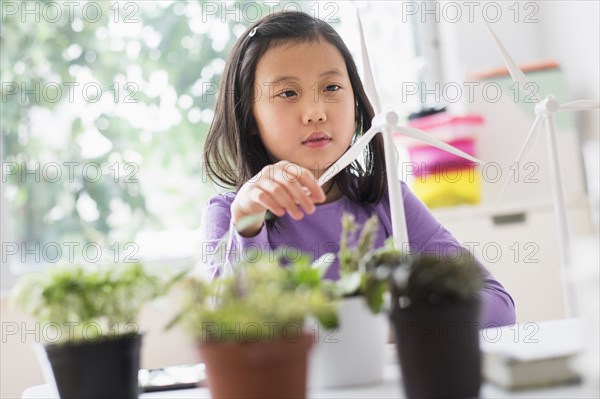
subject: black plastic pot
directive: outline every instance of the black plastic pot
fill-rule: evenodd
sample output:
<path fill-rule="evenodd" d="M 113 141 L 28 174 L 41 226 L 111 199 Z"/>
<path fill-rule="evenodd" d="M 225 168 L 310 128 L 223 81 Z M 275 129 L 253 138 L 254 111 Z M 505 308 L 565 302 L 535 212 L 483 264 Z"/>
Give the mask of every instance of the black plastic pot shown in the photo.
<path fill-rule="evenodd" d="M 479 303 L 450 302 L 434 306 L 423 304 L 414 304 L 404 309 L 396 308 L 392 311 L 391 320 L 394 326 L 398 356 L 403 379 L 403 387 L 408 398 L 467 398 L 478 397 L 481 384 L 480 353 L 479 348 Z"/>
<path fill-rule="evenodd" d="M 78 343 L 47 345 L 45 349 L 52 367 L 59 394 L 62 399 L 69 398 L 138 398 L 139 391 L 138 384 L 138 375 L 140 360 L 141 334 L 131 334 L 110 338 L 106 338 Z"/>

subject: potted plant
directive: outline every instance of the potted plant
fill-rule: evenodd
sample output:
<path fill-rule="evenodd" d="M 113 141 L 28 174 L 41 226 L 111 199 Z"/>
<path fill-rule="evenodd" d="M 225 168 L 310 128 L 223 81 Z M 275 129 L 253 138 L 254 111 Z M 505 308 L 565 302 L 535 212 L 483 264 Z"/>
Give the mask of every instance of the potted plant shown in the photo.
<path fill-rule="evenodd" d="M 380 312 L 383 307 L 387 285 L 369 277 L 372 272 L 370 264 L 362 261 L 368 254 L 372 253 L 379 219 L 374 215 L 359 229 L 352 214 L 344 214 L 342 218 L 342 232 L 338 257 L 340 265 L 340 279 L 332 283 L 340 300 L 338 304 L 339 329 L 329 335 L 326 331 L 318 330 L 320 338 L 311 355 L 310 386 L 324 388 L 358 385 L 378 382 L 383 379 L 383 373 L 388 332 L 388 325 L 385 315 Z"/>
<path fill-rule="evenodd" d="M 14 296 L 15 302 L 36 319 L 46 340 L 52 342 L 44 346 L 55 380 L 60 398 L 137 398 L 141 339 L 136 320 L 141 307 L 151 300 L 166 293 L 173 282 L 179 278 L 163 271 L 157 272 L 146 269 L 141 263 L 102 265 L 95 264 L 60 266 L 50 268 L 42 273 L 34 273 L 24 276 L 15 288 Z"/>
<path fill-rule="evenodd" d="M 411 398 L 461 398 L 478 396 L 481 382 L 478 324 L 480 304 L 478 293 L 483 283 L 481 271 L 471 252 L 460 249 L 451 257 L 422 254 L 404 255 L 393 248 L 392 242 L 388 241 L 385 247 L 373 252 L 366 261 L 374 272 L 368 277 L 376 283 L 383 282 L 389 284 L 392 300 L 390 317 L 395 330 L 397 351 L 406 395 Z"/>
<path fill-rule="evenodd" d="M 205 362 L 208 387 L 213 398 L 251 397 L 255 398 L 299 398 L 306 397 L 307 358 L 315 337 L 304 325 L 309 315 L 318 319 L 320 323 L 328 328 L 337 326 L 336 311 L 331 295 L 322 283 L 319 268 L 310 263 L 310 257 L 303 255 L 292 260 L 287 259 L 277 250 L 274 254 L 255 252 L 248 257 L 253 260 L 235 265 L 233 272 L 208 282 L 192 273 L 183 280 L 183 309 L 169 325 L 182 324 L 196 340 L 200 358 Z"/>

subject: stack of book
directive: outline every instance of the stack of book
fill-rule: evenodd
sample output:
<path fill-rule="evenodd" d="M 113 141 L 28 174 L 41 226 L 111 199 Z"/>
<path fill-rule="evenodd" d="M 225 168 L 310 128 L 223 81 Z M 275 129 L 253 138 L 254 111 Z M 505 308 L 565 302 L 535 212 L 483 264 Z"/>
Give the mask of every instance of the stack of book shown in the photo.
<path fill-rule="evenodd" d="M 483 376 L 488 381 L 508 389 L 521 389 L 579 382 L 580 374 L 575 366 L 575 359 L 583 350 L 583 328 L 581 320 L 574 319 L 538 322 L 518 323 L 514 325 L 498 328 L 490 328 L 481 331 L 481 341 Z"/>

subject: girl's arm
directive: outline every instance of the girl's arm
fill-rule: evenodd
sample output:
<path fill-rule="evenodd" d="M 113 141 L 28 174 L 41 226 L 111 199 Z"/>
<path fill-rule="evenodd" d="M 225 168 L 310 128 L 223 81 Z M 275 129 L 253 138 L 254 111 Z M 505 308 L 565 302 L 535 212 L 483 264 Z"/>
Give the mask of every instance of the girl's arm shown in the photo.
<path fill-rule="evenodd" d="M 434 254 L 451 256 L 459 247 L 464 248 L 452 235 L 433 215 L 420 199 L 413 194 L 406 184 L 402 182 L 403 195 L 408 232 L 411 250 L 422 251 Z M 480 293 L 482 301 L 481 323 L 480 328 L 514 324 L 516 319 L 514 302 L 511 296 L 502 285 L 487 269 L 479 260 L 475 259 L 483 272 L 484 280 L 484 286 Z"/>
<path fill-rule="evenodd" d="M 240 235 L 234 225 L 231 215 L 231 205 L 235 198 L 236 194 L 231 192 L 229 193 L 219 194 L 211 198 L 204 207 L 201 223 L 201 262 L 206 268 L 210 279 L 229 273 L 233 264 L 246 260 L 251 260 L 251 250 L 257 250 L 267 254 L 271 249 L 267 236 L 266 228 L 264 224 L 254 236 L 246 237 Z"/>
<path fill-rule="evenodd" d="M 267 209 L 279 217 L 287 213 L 295 220 L 303 219 L 304 212 L 311 214 L 315 209 L 314 203 L 325 201 L 325 195 L 321 187 L 316 184 L 316 180 L 311 171 L 286 161 L 280 161 L 274 164 L 265 166 L 262 171 L 244 184 L 237 193 L 228 193 L 215 196 L 210 199 L 204 209 L 201 223 L 202 263 L 206 265 L 210 279 L 230 271 L 231 265 L 245 261 L 258 261 L 256 254 L 268 257 L 272 249 L 268 240 L 264 219 Z M 240 231 L 239 224 L 244 217 L 251 215 L 259 215 L 258 220 L 252 225 L 245 225 Z"/>

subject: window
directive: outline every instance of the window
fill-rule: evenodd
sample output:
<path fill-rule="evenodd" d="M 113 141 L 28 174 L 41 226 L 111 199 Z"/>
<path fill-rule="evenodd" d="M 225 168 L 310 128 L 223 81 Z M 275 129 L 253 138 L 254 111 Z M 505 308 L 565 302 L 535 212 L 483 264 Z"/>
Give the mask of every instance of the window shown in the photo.
<path fill-rule="evenodd" d="M 332 24 L 346 41 L 362 71 L 355 7 L 360 9 L 382 104 L 405 114 L 410 110 L 400 95 L 403 81 L 414 81 L 413 42 L 410 21 L 401 21 L 400 2 L 181 2 L 177 1 L 141 2 L 94 1 L 65 3 L 36 1 L 24 2 L 3 2 L 2 65 L 2 203 L 3 207 L 2 272 L 10 265 L 15 273 L 38 269 L 60 262 L 124 262 L 139 259 L 182 259 L 192 256 L 204 202 L 215 193 L 203 170 L 201 157 L 204 138 L 211 122 L 218 84 L 229 49 L 248 25 L 272 10 L 300 8 Z"/>

